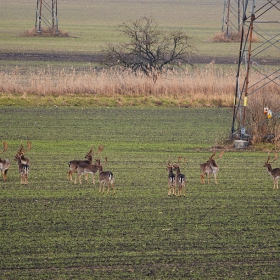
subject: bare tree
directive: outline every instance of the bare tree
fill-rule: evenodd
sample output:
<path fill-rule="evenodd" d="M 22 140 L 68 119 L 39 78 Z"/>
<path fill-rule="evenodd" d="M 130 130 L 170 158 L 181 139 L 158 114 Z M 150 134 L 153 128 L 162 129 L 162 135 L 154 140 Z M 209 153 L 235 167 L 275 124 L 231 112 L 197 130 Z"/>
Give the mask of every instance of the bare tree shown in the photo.
<path fill-rule="evenodd" d="M 194 54 L 195 48 L 193 42 L 193 38 L 189 36 L 181 30 L 175 30 L 167 31 L 159 30 L 157 26 L 151 18 L 144 17 L 135 21 L 131 21 L 122 24 L 116 29 L 120 34 L 128 39 L 128 42 L 115 44 L 109 44 L 104 51 L 104 63 L 108 66 L 119 66 L 119 67 L 131 69 L 135 72 L 140 71 L 156 80 L 157 75 L 161 73 L 163 69 L 182 63 L 189 63 L 189 59 L 192 54 Z"/>

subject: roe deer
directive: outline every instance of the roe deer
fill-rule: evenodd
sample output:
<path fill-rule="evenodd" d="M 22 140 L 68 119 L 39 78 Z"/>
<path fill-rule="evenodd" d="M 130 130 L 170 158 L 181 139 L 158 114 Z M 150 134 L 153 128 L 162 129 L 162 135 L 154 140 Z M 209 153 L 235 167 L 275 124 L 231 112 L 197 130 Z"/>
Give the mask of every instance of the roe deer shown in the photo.
<path fill-rule="evenodd" d="M 169 161 L 166 167 L 166 169 L 168 172 L 168 195 L 169 197 L 172 193 L 172 195 L 176 195 L 176 177 L 174 173 L 173 172 L 173 165 L 169 162 L 171 161 Z"/>
<path fill-rule="evenodd" d="M 25 157 L 24 155 L 26 151 L 30 150 L 31 146 L 31 142 L 27 142 L 28 146 L 26 150 L 23 149 L 23 145 L 21 144 L 20 148 L 16 155 L 15 154 L 15 159 L 18 163 L 18 165 L 20 176 L 20 184 L 28 184 L 28 175 L 30 168 L 30 159 Z"/>
<path fill-rule="evenodd" d="M 180 167 L 179 165 L 180 159 L 183 157 L 179 156 L 178 159 L 178 163 L 177 163 L 173 165 L 173 169 L 176 173 L 176 183 L 178 190 L 178 196 L 182 196 L 181 195 L 185 196 L 185 190 L 186 180 L 186 176 L 180 172 Z"/>
<path fill-rule="evenodd" d="M 112 172 L 110 171 L 103 171 L 103 167 L 100 163 L 99 168 L 99 180 L 100 182 L 99 193 L 103 192 L 104 194 L 106 183 L 108 187 L 106 194 L 108 194 L 111 186 L 113 189 L 115 195 L 116 192 L 114 182 L 114 176 Z M 106 162 L 104 163 L 107 163 L 107 157 L 105 158 Z"/>
<path fill-rule="evenodd" d="M 217 176 L 219 169 L 219 168 L 214 159 L 214 157 L 216 152 L 215 150 L 209 159 L 206 163 L 200 164 L 201 174 L 201 183 L 205 184 L 205 174 L 207 175 L 208 179 L 208 183 L 209 185 L 210 181 L 211 174 L 213 174 L 215 179 L 215 183 L 218 184 L 217 180 Z M 224 152 L 223 150 L 218 157 L 219 158 L 221 158 L 223 156 Z"/>
<path fill-rule="evenodd" d="M 9 169 L 10 165 L 10 163 L 9 159 L 1 159 L 1 156 L 0 159 L 0 173 L 3 173 L 3 180 L 5 181 L 7 178 L 7 173 Z M 4 147 L 2 152 L 0 153 L 4 153 L 8 148 L 8 146 L 7 142 L 4 141 L 3 144 Z"/>
<path fill-rule="evenodd" d="M 271 164 L 273 162 L 278 159 L 278 155 L 279 154 L 275 153 L 275 158 L 271 161 L 269 161 L 270 157 L 270 154 L 268 154 L 268 158 L 264 165 L 264 167 L 266 167 L 269 174 L 273 177 L 274 185 L 273 189 L 278 189 L 278 181 L 280 178 L 280 168 L 276 168 L 272 169 Z"/>

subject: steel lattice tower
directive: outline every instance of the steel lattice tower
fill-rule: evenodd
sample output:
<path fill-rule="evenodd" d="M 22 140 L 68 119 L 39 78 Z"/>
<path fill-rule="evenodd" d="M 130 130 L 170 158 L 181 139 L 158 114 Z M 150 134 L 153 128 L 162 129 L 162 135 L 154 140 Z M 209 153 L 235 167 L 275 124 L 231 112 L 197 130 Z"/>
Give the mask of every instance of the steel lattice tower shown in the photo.
<path fill-rule="evenodd" d="M 251 131 L 250 122 L 247 118 L 246 112 L 250 109 L 251 104 L 263 111 L 265 105 L 258 102 L 256 95 L 269 94 L 269 86 L 273 85 L 279 95 L 280 100 L 280 0 L 244 0 L 242 4 L 242 9 L 241 40 L 240 45 L 238 65 L 236 79 L 235 99 L 234 100 L 232 125 L 230 134 L 236 138 L 247 140 L 250 136 Z M 272 114 L 271 118 L 279 118 L 280 114 L 280 109 L 278 106 Z M 250 79 L 255 73 L 260 79 L 252 83 Z M 269 121 L 263 114 L 263 119 L 258 120 L 260 124 Z M 256 41 L 253 40 L 255 35 L 259 39 Z M 270 53 L 275 53 L 274 58 L 270 56 Z"/>
<path fill-rule="evenodd" d="M 228 39 L 230 37 L 232 33 L 240 33 L 241 29 L 242 17 L 241 9 L 242 10 L 244 0 L 224 0 L 223 16 L 222 23 L 222 32 L 226 33 L 225 34 Z"/>
<path fill-rule="evenodd" d="M 42 33 L 42 26 L 43 24 L 49 28 L 50 28 L 56 33 L 58 32 L 58 28 L 57 9 L 57 0 L 37 0 L 36 15 L 35 27 L 38 33 Z"/>

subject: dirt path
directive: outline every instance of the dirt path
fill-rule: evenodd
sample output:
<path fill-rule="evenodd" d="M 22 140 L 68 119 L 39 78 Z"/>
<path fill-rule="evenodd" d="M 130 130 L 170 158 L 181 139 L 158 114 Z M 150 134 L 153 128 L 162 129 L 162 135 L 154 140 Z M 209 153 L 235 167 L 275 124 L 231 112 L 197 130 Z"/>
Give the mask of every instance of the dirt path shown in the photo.
<path fill-rule="evenodd" d="M 70 61 L 77 62 L 88 62 L 97 63 L 102 61 L 102 55 L 96 54 L 92 55 L 76 54 L 55 54 L 41 53 L 43 54 L 37 53 L 0 53 L 0 60 L 5 60 L 28 61 L 53 61 L 72 62 Z M 196 56 L 191 59 L 191 63 L 198 64 L 207 64 L 215 61 L 216 64 L 227 64 L 238 63 L 234 58 L 220 57 L 212 57 L 200 56 Z"/>
<path fill-rule="evenodd" d="M 77 62 L 86 62 L 97 63 L 102 61 L 102 55 L 98 54 L 92 54 L 94 55 L 86 54 L 60 54 L 38 53 L 0 53 L 0 60 L 28 61 L 46 61 Z M 190 62 L 194 64 L 208 64 L 215 61 L 215 64 L 237 64 L 238 60 L 238 57 L 235 58 L 231 57 L 222 57 L 200 56 L 194 56 Z M 280 65 L 280 59 L 259 59 L 254 61 L 263 65 Z"/>

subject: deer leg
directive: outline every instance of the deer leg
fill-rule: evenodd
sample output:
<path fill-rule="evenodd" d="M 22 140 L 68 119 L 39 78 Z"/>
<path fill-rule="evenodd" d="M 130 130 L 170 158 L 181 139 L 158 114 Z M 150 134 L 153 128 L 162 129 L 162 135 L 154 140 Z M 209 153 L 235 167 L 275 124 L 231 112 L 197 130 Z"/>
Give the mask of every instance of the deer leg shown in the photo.
<path fill-rule="evenodd" d="M 79 179 L 79 184 L 82 184 L 82 180 L 81 177 L 82 179 L 82 174 L 77 174 L 77 176 Z"/>
<path fill-rule="evenodd" d="M 181 191 L 181 187 L 182 186 L 178 185 L 178 195 L 176 196 L 180 196 Z"/>
<path fill-rule="evenodd" d="M 215 182 L 215 184 L 218 184 L 217 179 L 217 174 L 214 174 Z"/>
<path fill-rule="evenodd" d="M 5 181 L 7 178 L 7 171 L 9 170 L 5 170 L 3 173 L 3 180 Z"/>
<path fill-rule="evenodd" d="M 186 194 L 186 189 L 184 184 L 183 191 L 183 195 L 185 198 Z"/>
<path fill-rule="evenodd" d="M 110 190 L 110 182 L 108 182 L 108 188 L 106 194 L 108 194 Z"/>
<path fill-rule="evenodd" d="M 204 178 L 204 174 L 201 174 L 201 183 L 204 184 L 205 182 Z"/>
<path fill-rule="evenodd" d="M 69 170 L 68 175 L 67 177 L 69 181 L 72 181 L 72 171 L 70 171 Z"/>

